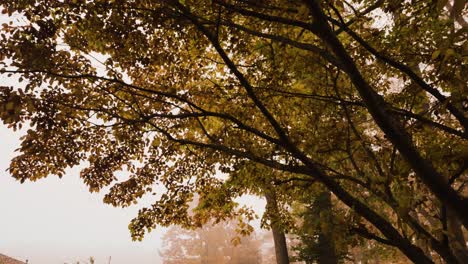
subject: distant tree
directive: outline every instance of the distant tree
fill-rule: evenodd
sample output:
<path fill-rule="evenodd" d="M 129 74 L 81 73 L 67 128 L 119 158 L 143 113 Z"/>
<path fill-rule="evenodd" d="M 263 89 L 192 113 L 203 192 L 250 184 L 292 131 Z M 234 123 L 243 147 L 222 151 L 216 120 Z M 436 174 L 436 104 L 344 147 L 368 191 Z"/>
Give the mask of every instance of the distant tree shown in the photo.
<path fill-rule="evenodd" d="M 214 225 L 208 224 L 200 228 L 193 230 L 189 230 L 174 226 L 170 228 L 163 238 L 163 248 L 160 252 L 164 264 L 200 264 L 261 264 L 261 240 L 256 239 L 253 235 L 239 237 L 236 231 L 236 225 L 229 222 L 225 222 Z"/>
<path fill-rule="evenodd" d="M 301 213 L 300 218 L 302 222 L 296 232 L 300 240 L 300 244 L 295 249 L 299 251 L 297 259 L 305 261 L 308 264 L 316 263 L 321 264 L 338 264 L 342 260 L 344 256 L 337 246 L 339 241 L 343 239 L 343 235 L 338 231 L 342 228 L 335 219 L 334 212 L 331 202 L 331 194 L 327 191 L 322 191 L 311 203 L 305 204 L 304 208 Z"/>
<path fill-rule="evenodd" d="M 294 243 L 290 244 L 293 255 L 292 259 L 298 263 L 314 264 L 351 263 L 375 263 L 394 263 L 408 263 L 408 259 L 400 252 L 394 248 L 385 246 L 375 241 L 362 238 L 357 229 L 358 227 L 348 224 L 355 222 L 353 215 L 348 215 L 347 210 L 337 205 L 331 195 L 326 191 L 320 190 L 314 190 L 319 193 L 313 197 L 309 195 L 305 194 L 302 199 L 294 204 L 293 208 L 293 212 L 297 217 L 298 222 L 295 229 L 291 235 L 294 239 Z"/>
<path fill-rule="evenodd" d="M 82 262 L 78 261 L 71 264 L 95 264 L 95 258 L 91 256 L 87 261 L 80 261 Z M 1 262 L 0 264 L 2 264 Z M 66 262 L 65 264 L 67 264 Z M 110 264 L 110 261 L 109 262 Z"/>

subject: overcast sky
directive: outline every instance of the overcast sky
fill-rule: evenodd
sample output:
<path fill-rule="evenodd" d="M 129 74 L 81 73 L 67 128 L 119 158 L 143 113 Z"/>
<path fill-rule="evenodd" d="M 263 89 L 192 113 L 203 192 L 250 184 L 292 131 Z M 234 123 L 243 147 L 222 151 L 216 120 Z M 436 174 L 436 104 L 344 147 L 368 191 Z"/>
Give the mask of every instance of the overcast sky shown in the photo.
<path fill-rule="evenodd" d="M 90 194 L 79 178 L 79 173 L 78 169 L 69 170 L 66 176 L 61 179 L 51 177 L 35 182 L 26 182 L 22 184 L 16 181 L 5 171 L 11 158 L 15 155 L 14 151 L 19 145 L 19 134 L 9 130 L 1 124 L 0 132 L 0 253 L 24 260 L 28 259 L 31 264 L 46 264 L 82 261 L 92 256 L 96 257 L 98 263 L 107 263 L 108 257 L 112 257 L 112 264 L 127 263 L 160 263 L 158 249 L 161 245 L 161 240 L 162 229 L 158 229 L 147 236 L 143 242 L 132 242 L 127 227 L 131 219 L 137 214 L 138 206 L 122 209 L 106 205 L 102 201 L 103 194 Z"/>
<path fill-rule="evenodd" d="M 22 260 L 28 260 L 32 264 L 56 264 L 83 262 L 93 255 L 97 264 L 107 263 L 110 256 L 112 264 L 126 264 L 130 263 L 149 264 L 162 263 L 158 251 L 162 245 L 161 240 L 164 229 L 158 228 L 147 236 L 142 242 L 132 242 L 127 227 L 129 222 L 137 213 L 139 205 L 128 208 L 115 208 L 102 202 L 103 193 L 91 194 L 79 178 L 79 168 L 68 170 L 67 174 L 61 179 L 53 176 L 34 182 L 27 182 L 21 184 L 10 176 L 6 171 L 10 160 L 16 155 L 14 151 L 19 145 L 20 133 L 9 130 L 4 125 L 0 125 L 0 253 Z M 257 212 L 261 213 L 265 205 L 263 201 L 253 197 L 244 197 L 239 200 L 242 204 L 252 204 Z"/>

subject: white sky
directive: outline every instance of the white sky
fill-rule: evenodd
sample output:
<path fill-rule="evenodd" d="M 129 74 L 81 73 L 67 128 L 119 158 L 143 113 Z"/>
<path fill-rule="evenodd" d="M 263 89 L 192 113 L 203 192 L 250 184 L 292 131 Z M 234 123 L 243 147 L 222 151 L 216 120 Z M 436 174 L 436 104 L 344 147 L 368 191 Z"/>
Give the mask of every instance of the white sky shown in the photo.
<path fill-rule="evenodd" d="M 106 205 L 102 201 L 103 194 L 90 194 L 79 178 L 79 173 L 78 169 L 72 169 L 61 179 L 51 177 L 35 182 L 26 182 L 22 184 L 16 181 L 5 171 L 19 144 L 19 135 L 1 125 L 0 132 L 0 253 L 23 260 L 28 259 L 30 264 L 46 264 L 82 261 L 87 260 L 90 256 L 94 256 L 98 263 L 107 263 L 110 255 L 112 259 L 111 264 L 128 263 L 160 263 L 158 249 L 161 245 L 162 229 L 160 228 L 147 235 L 143 242 L 132 242 L 127 227 L 129 222 L 137 213 L 138 208 L 134 207 L 122 209 Z"/>
<path fill-rule="evenodd" d="M 110 255 L 112 264 L 126 264 L 130 263 L 149 264 L 162 263 L 158 251 L 162 246 L 161 239 L 165 229 L 159 228 L 147 235 L 142 242 L 132 242 L 127 227 L 132 218 L 137 215 L 139 205 L 128 208 L 115 208 L 102 202 L 104 193 L 94 194 L 89 193 L 79 177 L 79 169 L 70 169 L 62 179 L 53 176 L 34 182 L 27 182 L 21 184 L 10 176 L 6 170 L 11 159 L 16 155 L 14 151 L 19 145 L 20 132 L 13 132 L 0 123 L 0 253 L 22 260 L 29 260 L 30 264 L 57 264 L 82 262 L 86 263 L 90 256 L 95 257 L 97 264 L 107 263 Z M 238 200 L 243 204 L 253 205 L 257 212 L 262 213 L 265 201 L 249 196 Z M 258 227 L 258 222 L 254 225 Z"/>

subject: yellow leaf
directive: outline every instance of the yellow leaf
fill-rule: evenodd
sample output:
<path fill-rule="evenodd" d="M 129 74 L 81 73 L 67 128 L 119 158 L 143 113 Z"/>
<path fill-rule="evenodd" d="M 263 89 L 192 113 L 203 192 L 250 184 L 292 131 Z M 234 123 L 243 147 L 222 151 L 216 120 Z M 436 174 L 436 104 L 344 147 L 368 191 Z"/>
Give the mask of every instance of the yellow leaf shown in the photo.
<path fill-rule="evenodd" d="M 15 106 L 14 102 L 10 102 L 12 101 L 8 102 L 5 106 L 5 109 L 8 111 L 10 111 L 14 109 L 15 107 Z"/>
<path fill-rule="evenodd" d="M 241 241 L 241 238 L 238 236 L 234 237 L 232 240 L 231 238 L 231 243 L 235 246 L 239 245 Z"/>
<path fill-rule="evenodd" d="M 454 50 L 449 48 L 449 50 L 448 48 L 445 52 L 445 57 L 444 57 L 445 59 L 455 55 L 455 51 Z"/>
<path fill-rule="evenodd" d="M 152 146 L 157 147 L 160 145 L 161 141 L 159 138 L 154 138 L 152 144 Z"/>

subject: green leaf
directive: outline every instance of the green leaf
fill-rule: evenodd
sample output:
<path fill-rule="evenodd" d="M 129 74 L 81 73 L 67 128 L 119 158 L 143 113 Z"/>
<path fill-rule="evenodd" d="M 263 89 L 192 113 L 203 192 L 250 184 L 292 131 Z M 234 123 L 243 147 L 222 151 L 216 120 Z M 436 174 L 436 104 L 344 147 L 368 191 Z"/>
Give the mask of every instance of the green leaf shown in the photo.
<path fill-rule="evenodd" d="M 431 58 L 432 60 L 436 60 L 439 56 L 441 53 L 441 51 L 439 50 L 437 50 L 433 52 Z"/>

